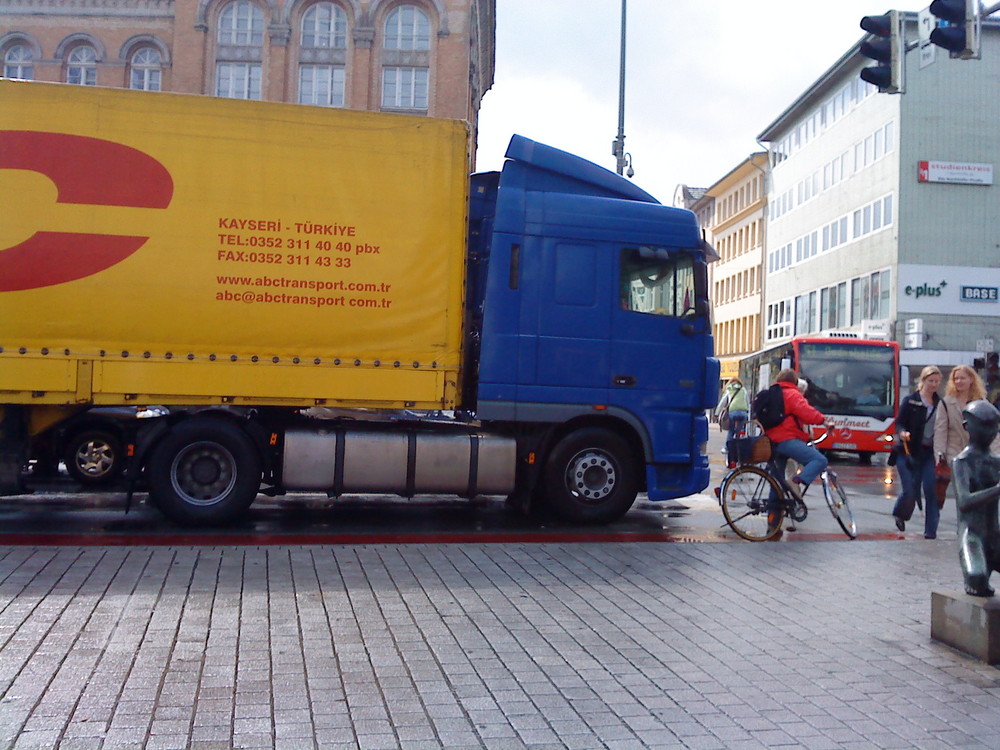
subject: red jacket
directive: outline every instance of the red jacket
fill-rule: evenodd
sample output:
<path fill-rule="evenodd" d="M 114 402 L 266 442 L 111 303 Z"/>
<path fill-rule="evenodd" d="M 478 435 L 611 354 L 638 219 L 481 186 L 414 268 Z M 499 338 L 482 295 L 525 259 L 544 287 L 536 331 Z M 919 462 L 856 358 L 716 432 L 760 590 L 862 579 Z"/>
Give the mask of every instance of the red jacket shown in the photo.
<path fill-rule="evenodd" d="M 796 384 L 787 382 L 779 382 L 784 400 L 785 419 L 775 427 L 765 430 L 765 434 L 775 443 L 791 439 L 798 439 L 807 442 L 812 438 L 802 430 L 802 425 L 822 424 L 825 420 L 825 416 L 809 404 L 799 390 Z"/>

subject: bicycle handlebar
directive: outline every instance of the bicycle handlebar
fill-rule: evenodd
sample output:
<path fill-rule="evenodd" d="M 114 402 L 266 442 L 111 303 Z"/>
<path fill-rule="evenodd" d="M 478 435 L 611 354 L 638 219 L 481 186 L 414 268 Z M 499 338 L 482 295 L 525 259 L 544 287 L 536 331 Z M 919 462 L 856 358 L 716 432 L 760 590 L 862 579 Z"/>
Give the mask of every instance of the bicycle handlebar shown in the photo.
<path fill-rule="evenodd" d="M 814 446 L 825 441 L 830 436 L 831 432 L 828 428 L 827 431 L 818 437 L 814 437 L 809 443 L 809 445 Z"/>

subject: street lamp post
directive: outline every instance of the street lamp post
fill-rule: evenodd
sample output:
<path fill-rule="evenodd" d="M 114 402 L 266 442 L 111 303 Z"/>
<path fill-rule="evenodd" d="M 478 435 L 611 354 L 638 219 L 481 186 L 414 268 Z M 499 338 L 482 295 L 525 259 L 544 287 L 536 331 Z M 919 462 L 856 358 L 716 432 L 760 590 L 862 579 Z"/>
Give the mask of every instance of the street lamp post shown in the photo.
<path fill-rule="evenodd" d="M 617 136 L 613 143 L 612 153 L 616 158 L 616 168 L 619 175 L 624 174 L 627 166 L 627 175 L 630 179 L 634 174 L 631 162 L 631 154 L 625 152 L 624 143 L 624 114 L 625 92 L 626 50 L 626 0 L 622 0 L 621 9 L 620 73 L 619 82 L 619 104 L 618 131 Z"/>

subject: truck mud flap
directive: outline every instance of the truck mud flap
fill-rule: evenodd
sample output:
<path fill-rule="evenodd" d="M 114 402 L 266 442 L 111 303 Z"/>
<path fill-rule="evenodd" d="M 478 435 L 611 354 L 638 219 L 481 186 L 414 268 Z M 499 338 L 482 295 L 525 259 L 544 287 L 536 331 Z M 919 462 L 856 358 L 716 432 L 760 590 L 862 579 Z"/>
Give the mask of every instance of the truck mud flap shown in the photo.
<path fill-rule="evenodd" d="M 0 406 L 0 496 L 19 495 L 27 494 L 28 491 L 23 482 L 21 473 L 26 461 L 27 431 L 24 410 L 16 406 Z"/>

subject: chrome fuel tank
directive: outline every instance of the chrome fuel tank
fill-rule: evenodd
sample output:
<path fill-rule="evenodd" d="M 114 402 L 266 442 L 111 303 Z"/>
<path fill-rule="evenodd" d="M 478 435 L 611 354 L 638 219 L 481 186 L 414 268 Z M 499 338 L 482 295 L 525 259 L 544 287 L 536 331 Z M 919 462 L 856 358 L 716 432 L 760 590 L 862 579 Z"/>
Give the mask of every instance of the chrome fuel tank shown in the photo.
<path fill-rule="evenodd" d="M 451 494 L 468 497 L 485 494 L 508 494 L 515 488 L 516 444 L 514 438 L 465 432 L 403 431 L 336 428 L 332 429 L 292 429 L 285 434 L 282 468 L 282 486 L 288 490 L 324 490 L 336 495 L 347 493 L 390 493 L 409 497 L 416 494 Z"/>

